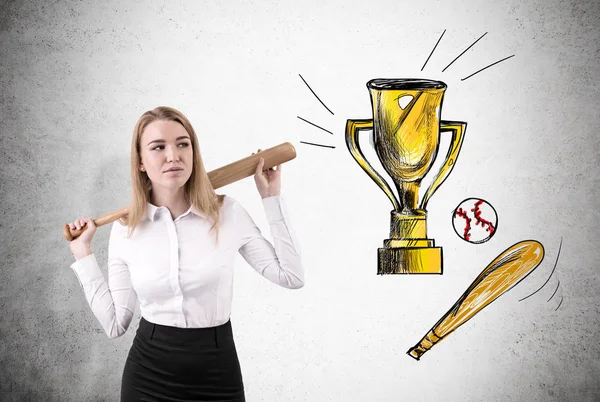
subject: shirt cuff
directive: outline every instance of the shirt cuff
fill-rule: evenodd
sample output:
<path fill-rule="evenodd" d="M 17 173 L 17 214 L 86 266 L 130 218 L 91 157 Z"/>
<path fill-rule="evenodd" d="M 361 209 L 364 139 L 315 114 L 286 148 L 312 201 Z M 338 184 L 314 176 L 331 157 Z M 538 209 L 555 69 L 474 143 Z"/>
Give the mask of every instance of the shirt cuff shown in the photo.
<path fill-rule="evenodd" d="M 277 196 L 273 196 L 262 199 L 264 209 L 266 214 L 267 220 L 270 223 L 276 222 L 284 220 L 284 215 L 281 196 L 279 195 Z"/>
<path fill-rule="evenodd" d="M 74 262 L 70 266 L 76 274 L 81 283 L 88 283 L 104 277 L 103 276 L 98 265 L 94 252 Z"/>

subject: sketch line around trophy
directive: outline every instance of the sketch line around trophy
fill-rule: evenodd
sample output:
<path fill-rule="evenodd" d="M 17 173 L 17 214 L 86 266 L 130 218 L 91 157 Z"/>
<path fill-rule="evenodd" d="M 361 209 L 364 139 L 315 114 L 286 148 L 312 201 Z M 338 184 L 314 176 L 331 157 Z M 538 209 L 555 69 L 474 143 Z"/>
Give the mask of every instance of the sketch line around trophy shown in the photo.
<path fill-rule="evenodd" d="M 502 252 L 488 264 L 451 308 L 446 313 L 416 345 L 408 350 L 407 354 L 417 360 L 437 343 L 443 339 L 503 294 L 510 290 L 524 279 L 539 266 L 544 257 L 544 246 L 536 240 L 526 240 L 514 244 Z"/>
<path fill-rule="evenodd" d="M 532 296 L 538 292 L 548 283 L 555 271 L 559 259 L 560 253 L 562 246 L 562 235 L 561 238 L 557 255 L 555 263 L 550 275 L 541 287 L 529 295 L 519 300 L 519 302 L 520 302 Z"/>
<path fill-rule="evenodd" d="M 486 32 L 473 43 L 468 47 L 453 60 L 441 71 L 443 72 L 449 67 L 459 58 L 465 53 L 472 47 L 489 32 Z"/>
<path fill-rule="evenodd" d="M 493 66 L 501 62 L 511 58 L 515 56 L 514 54 L 512 55 L 507 57 L 493 63 L 477 71 L 466 77 L 461 79 L 461 81 L 463 81 L 487 69 L 488 68 Z"/>
<path fill-rule="evenodd" d="M 446 31 L 446 29 L 444 29 L 444 30 L 439 38 L 431 52 L 428 57 L 421 69 L 422 72 L 424 68 L 432 55 L 437 47 L 442 38 Z"/>
<path fill-rule="evenodd" d="M 335 148 L 335 146 L 326 145 L 313 143 L 302 141 L 300 141 L 300 143 L 316 146 L 330 148 Z"/>
<path fill-rule="evenodd" d="M 331 134 L 332 135 L 334 135 L 332 131 L 326 129 L 307 120 L 299 116 L 297 116 L 297 118 L 309 124 L 322 130 Z"/>
<path fill-rule="evenodd" d="M 324 103 L 313 90 L 302 76 L 301 74 L 298 74 L 302 80 L 309 89 L 321 104 L 333 115 L 335 115 L 334 114 Z"/>

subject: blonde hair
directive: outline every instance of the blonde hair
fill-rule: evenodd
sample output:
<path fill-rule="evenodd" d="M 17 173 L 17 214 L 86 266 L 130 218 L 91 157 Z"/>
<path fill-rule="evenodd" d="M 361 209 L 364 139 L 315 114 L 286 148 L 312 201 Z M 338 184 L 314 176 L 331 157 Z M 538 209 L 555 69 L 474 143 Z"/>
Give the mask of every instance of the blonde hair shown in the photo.
<path fill-rule="evenodd" d="M 193 158 L 192 173 L 185 185 L 185 197 L 191 205 L 211 218 L 213 222 L 211 229 L 215 229 L 218 237 L 219 212 L 225 195 L 217 195 L 213 188 L 203 163 L 196 134 L 189 120 L 179 111 L 171 107 L 159 106 L 143 114 L 136 123 L 132 137 L 130 162 L 132 186 L 132 198 L 128 210 L 128 215 L 121 219 L 123 224 L 128 226 L 128 238 L 132 235 L 136 227 L 145 215 L 147 204 L 150 200 L 152 186 L 149 177 L 139 169 L 141 162 L 141 137 L 146 127 L 151 123 L 158 120 L 177 122 L 182 125 L 189 135 L 192 144 Z"/>

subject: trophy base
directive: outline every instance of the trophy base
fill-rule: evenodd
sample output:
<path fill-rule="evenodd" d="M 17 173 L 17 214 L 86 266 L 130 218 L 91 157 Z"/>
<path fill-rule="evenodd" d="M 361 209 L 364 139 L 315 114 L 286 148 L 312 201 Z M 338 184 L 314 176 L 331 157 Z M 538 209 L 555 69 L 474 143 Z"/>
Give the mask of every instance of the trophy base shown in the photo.
<path fill-rule="evenodd" d="M 395 274 L 443 274 L 442 257 L 442 247 L 385 247 L 383 248 L 378 248 L 378 275 Z"/>

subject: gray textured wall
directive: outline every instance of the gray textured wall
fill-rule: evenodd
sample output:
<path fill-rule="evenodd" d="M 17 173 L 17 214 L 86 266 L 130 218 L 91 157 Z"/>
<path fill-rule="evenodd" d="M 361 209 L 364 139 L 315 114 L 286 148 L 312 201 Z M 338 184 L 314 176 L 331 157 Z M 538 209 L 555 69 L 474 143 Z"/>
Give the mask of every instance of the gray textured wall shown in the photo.
<path fill-rule="evenodd" d="M 166 104 L 182 110 L 196 127 L 207 167 L 212 169 L 266 147 L 290 140 L 296 145 L 298 158 L 284 167 L 284 190 L 302 246 L 308 281 L 304 289 L 292 292 L 273 286 L 238 260 L 232 318 L 249 401 L 395 401 L 399 400 L 508 401 L 591 401 L 600 399 L 598 206 L 599 190 L 599 3 L 595 1 L 357 1 L 106 2 L 60 1 L 52 2 L 2 1 L 0 9 L 1 258 L 0 281 L 0 401 L 117 401 L 122 370 L 139 318 L 139 310 L 127 335 L 110 341 L 98 325 L 69 266 L 73 260 L 60 226 L 83 215 L 97 217 L 126 205 L 129 195 L 128 146 L 135 121 L 147 109 Z M 370 117 L 370 105 L 365 82 L 375 77 L 424 77 L 448 83 L 442 117 L 470 123 L 456 169 L 429 203 L 429 235 L 444 247 L 445 274 L 433 277 L 376 276 L 376 250 L 388 233 L 390 202 L 353 161 L 343 143 L 345 119 Z M 543 242 L 547 257 L 533 274 L 415 362 L 405 354 L 442 315 L 493 257 L 515 242 L 531 238 Z M 494 205 L 501 220 L 497 234 L 484 245 L 471 245 L 455 236 L 449 214 L 463 198 L 482 197 Z M 253 181 L 245 180 L 222 190 L 240 200 L 268 233 Z M 105 268 L 108 230 L 100 228 L 92 248 Z M 486 36 L 442 74 L 441 69 L 484 32 Z M 462 82 L 464 76 L 513 53 L 514 57 Z M 563 242 L 555 273 L 542 291 L 519 303 L 548 279 L 556 260 L 561 237 Z M 329 114 L 300 81 L 299 72 L 335 114 Z M 335 132 L 333 137 L 295 118 L 300 115 Z M 422 73 L 422 66 L 444 28 L 447 32 Z M 332 150 L 300 144 L 300 140 L 337 146 Z"/>

